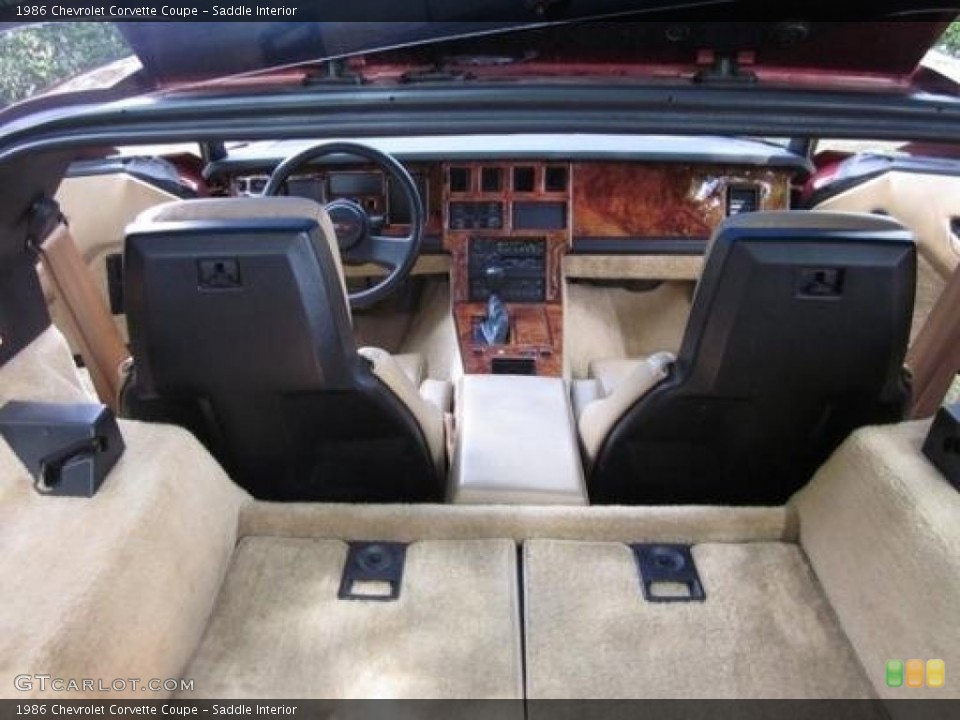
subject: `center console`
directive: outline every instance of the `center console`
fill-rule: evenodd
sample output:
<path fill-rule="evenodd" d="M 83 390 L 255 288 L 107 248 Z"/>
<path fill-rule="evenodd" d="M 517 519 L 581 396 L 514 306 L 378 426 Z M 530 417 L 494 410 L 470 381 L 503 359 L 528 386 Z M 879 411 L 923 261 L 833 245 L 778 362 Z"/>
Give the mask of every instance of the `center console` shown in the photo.
<path fill-rule="evenodd" d="M 570 166 L 564 163 L 549 164 L 516 162 L 450 164 L 443 167 L 443 202 L 444 246 L 453 258 L 453 294 L 454 314 L 465 371 L 472 374 L 496 374 L 560 376 L 562 372 L 562 316 L 561 261 L 569 243 Z"/>
<path fill-rule="evenodd" d="M 452 466 L 449 476 L 448 500 L 456 504 L 545 505 L 550 504 L 583 505 L 588 503 L 576 431 L 565 381 L 559 378 L 465 375 L 459 382 L 457 394 L 457 430 Z"/>

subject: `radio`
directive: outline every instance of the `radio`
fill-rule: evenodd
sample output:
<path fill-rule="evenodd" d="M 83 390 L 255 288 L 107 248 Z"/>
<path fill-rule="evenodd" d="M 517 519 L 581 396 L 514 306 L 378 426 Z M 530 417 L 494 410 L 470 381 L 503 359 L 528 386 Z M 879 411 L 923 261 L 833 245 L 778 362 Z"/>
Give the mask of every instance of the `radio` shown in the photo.
<path fill-rule="evenodd" d="M 474 302 L 486 302 L 491 294 L 496 293 L 506 302 L 521 303 L 536 303 L 545 301 L 546 291 L 546 243 L 544 238 L 508 238 L 474 237 L 469 240 L 468 251 L 469 301 Z"/>

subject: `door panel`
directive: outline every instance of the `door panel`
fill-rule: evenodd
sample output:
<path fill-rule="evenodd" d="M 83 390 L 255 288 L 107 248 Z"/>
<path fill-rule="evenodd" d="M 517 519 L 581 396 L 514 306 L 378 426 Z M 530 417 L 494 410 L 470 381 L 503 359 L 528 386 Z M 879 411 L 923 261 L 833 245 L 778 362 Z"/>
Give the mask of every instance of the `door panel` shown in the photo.
<path fill-rule="evenodd" d="M 817 205 L 815 209 L 851 212 L 882 212 L 896 218 L 915 234 L 919 252 L 917 295 L 911 341 L 916 335 L 943 289 L 947 280 L 960 262 L 960 240 L 954 230 L 960 230 L 960 177 L 895 171 L 868 180 Z"/>

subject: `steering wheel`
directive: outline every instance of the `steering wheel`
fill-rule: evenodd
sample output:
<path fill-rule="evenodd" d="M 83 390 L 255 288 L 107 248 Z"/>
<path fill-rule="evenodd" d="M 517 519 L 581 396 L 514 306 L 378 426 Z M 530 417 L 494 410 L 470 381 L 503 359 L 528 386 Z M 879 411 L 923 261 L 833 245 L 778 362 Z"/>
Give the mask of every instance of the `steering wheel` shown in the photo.
<path fill-rule="evenodd" d="M 424 233 L 424 212 L 422 199 L 416 184 L 404 167 L 390 155 L 367 145 L 349 142 L 331 142 L 312 146 L 286 159 L 275 168 L 264 191 L 265 196 L 277 195 L 291 175 L 308 162 L 334 154 L 356 156 L 372 162 L 400 187 L 410 209 L 410 229 L 406 236 L 389 236 L 381 234 L 385 218 L 371 216 L 363 206 L 353 200 L 343 198 L 334 200 L 324 206 L 336 230 L 337 244 L 344 264 L 353 265 L 371 263 L 388 269 L 386 277 L 372 287 L 348 294 L 351 308 L 367 308 L 382 300 L 398 288 L 411 272 L 419 254 Z"/>

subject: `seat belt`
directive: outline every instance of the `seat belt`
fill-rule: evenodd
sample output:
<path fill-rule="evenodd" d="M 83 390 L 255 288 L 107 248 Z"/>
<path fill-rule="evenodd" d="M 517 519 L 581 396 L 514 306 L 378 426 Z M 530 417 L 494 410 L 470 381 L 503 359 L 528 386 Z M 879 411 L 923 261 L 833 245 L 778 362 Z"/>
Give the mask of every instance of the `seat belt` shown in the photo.
<path fill-rule="evenodd" d="M 938 409 L 960 370 L 960 289 L 960 266 L 958 266 L 938 298 L 907 355 L 906 364 L 912 375 L 912 402 L 910 417 L 917 419 L 932 416 Z"/>
<path fill-rule="evenodd" d="M 122 386 L 129 368 L 130 354 L 122 339 L 109 310 L 78 250 L 77 246 L 57 203 L 53 199 L 45 198 L 35 203 L 31 211 L 30 245 L 42 263 L 45 277 L 64 311 L 65 331 L 74 341 L 87 368 L 101 402 L 116 411 Z"/>

